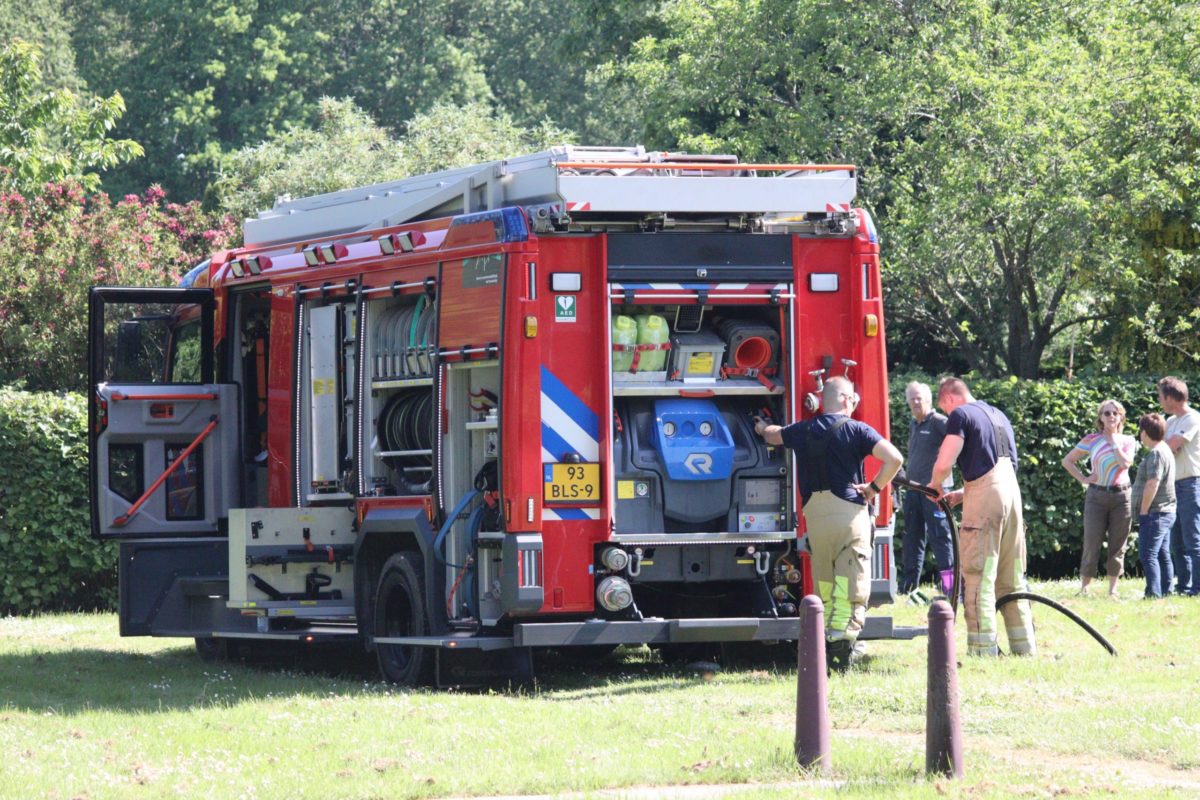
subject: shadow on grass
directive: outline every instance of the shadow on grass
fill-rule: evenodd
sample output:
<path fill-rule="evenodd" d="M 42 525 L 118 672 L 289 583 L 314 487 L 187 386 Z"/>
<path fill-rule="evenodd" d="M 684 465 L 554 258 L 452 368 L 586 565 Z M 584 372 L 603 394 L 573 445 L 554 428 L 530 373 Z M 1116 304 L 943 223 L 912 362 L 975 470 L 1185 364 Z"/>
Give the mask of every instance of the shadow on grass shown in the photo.
<path fill-rule="evenodd" d="M 314 650 L 276 645 L 270 650 L 247 650 L 228 660 L 213 662 L 202 661 L 193 648 L 187 646 L 150 653 L 125 652 L 96 649 L 79 649 L 0 655 L 0 707 L 25 711 L 66 714 L 100 710 L 157 712 L 229 705 L 266 696 L 310 695 L 315 692 L 361 691 L 365 682 L 378 680 L 374 660 L 348 648 Z"/>
<path fill-rule="evenodd" d="M 190 645 L 147 653 L 94 649 L 76 649 L 0 655 L 0 708 L 38 713 L 71 714 L 104 710 L 123 712 L 163 712 L 232 705 L 261 698 L 327 694 L 382 694 L 407 690 L 389 685 L 380 678 L 374 656 L 355 647 L 329 646 L 316 648 L 274 643 L 267 647 L 243 648 L 233 658 L 216 662 L 203 661 Z M 503 681 L 479 689 L 505 694 L 538 696 L 544 699 L 570 701 L 588 697 L 642 694 L 682 689 L 713 677 L 703 666 L 690 668 L 682 664 L 665 664 L 647 652 L 619 652 L 605 656 L 542 651 L 535 654 L 537 681 L 532 685 L 514 685 Z"/>

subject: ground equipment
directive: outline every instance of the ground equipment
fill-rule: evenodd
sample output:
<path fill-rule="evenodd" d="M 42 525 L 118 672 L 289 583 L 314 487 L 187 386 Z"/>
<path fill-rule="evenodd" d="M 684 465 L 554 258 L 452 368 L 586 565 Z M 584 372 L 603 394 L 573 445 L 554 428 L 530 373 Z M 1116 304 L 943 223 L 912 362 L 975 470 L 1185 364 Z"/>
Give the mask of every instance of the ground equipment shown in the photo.
<path fill-rule="evenodd" d="M 529 673 L 534 649 L 644 644 L 679 649 L 719 645 L 738 650 L 797 638 L 797 602 L 811 587 L 792 455 L 754 436 L 755 415 L 786 423 L 811 415 L 803 400 L 838 363 L 855 377 L 864 400 L 855 414 L 887 436 L 887 384 L 878 245 L 869 214 L 853 207 L 856 173 L 851 165 L 743 165 L 731 156 L 695 156 L 622 148 L 564 148 L 308 198 L 284 200 L 245 223 L 245 246 L 215 253 L 174 289 L 94 288 L 91 294 L 91 490 L 94 535 L 120 541 L 120 617 L 122 634 L 228 638 L 358 639 L 377 654 L 384 675 L 402 682 L 466 683 L 486 672 Z M 875 508 L 874 603 L 894 598 L 890 496 Z M 874 615 L 863 638 L 916 635 Z"/>

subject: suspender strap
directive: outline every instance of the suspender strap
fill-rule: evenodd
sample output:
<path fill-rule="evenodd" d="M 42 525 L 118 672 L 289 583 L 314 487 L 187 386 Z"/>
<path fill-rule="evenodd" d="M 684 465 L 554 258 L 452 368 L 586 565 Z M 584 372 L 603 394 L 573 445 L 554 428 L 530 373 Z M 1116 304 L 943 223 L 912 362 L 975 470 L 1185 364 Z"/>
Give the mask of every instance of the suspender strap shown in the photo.
<path fill-rule="evenodd" d="M 995 410 L 988 407 L 984 407 L 986 415 L 993 429 L 996 446 L 996 458 L 1008 458 L 1012 461 L 1014 461 L 1010 446 L 1008 437 L 1005 431 L 1002 423 L 998 422 L 992 412 Z"/>
<path fill-rule="evenodd" d="M 806 456 L 809 463 L 816 467 L 818 480 L 816 485 L 812 487 L 812 491 L 831 491 L 827 455 L 828 446 L 835 432 L 851 420 L 850 416 L 844 416 L 819 436 L 813 434 L 811 423 L 806 444 Z"/>

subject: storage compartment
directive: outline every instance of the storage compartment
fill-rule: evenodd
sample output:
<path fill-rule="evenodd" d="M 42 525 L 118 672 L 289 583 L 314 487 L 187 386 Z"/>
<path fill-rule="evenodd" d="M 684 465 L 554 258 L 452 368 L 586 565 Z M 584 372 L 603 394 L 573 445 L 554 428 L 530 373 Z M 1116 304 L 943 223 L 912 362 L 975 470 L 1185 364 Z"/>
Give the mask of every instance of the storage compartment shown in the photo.
<path fill-rule="evenodd" d="M 615 396 L 672 394 L 681 389 L 712 388 L 718 393 L 779 394 L 783 392 L 784 350 L 780 333 L 782 318 L 779 307 L 744 305 L 711 306 L 696 304 L 673 305 L 616 305 L 612 313 L 612 379 Z"/>
<path fill-rule="evenodd" d="M 407 496 L 428 494 L 432 492 L 435 395 L 433 373 L 436 364 L 435 305 L 433 295 L 417 286 L 405 294 L 370 300 L 365 305 L 364 363 L 369 374 L 369 391 L 363 406 L 363 492 L 379 496 Z"/>
<path fill-rule="evenodd" d="M 308 618 L 352 617 L 354 613 L 353 582 L 354 512 L 346 507 L 269 508 L 229 509 L 229 608 L 253 611 L 267 617 Z"/>
<path fill-rule="evenodd" d="M 451 618 L 475 618 L 495 621 L 500 615 L 500 590 L 497 584 L 498 552 L 495 548 L 504 538 L 498 534 L 502 526 L 497 491 L 499 487 L 498 466 L 500 366 L 497 361 L 446 363 L 442 369 L 443 394 L 446 410 L 446 434 L 442 440 L 437 491 L 443 518 L 450 521 L 440 548 L 445 560 L 443 565 L 445 585 L 452 589 L 447 605 Z"/>
<path fill-rule="evenodd" d="M 616 533 L 621 534 L 720 533 L 782 533 L 790 530 L 792 496 L 789 463 L 785 449 L 766 445 L 753 431 L 755 415 L 785 420 L 786 353 L 779 330 L 786 326 L 785 309 L 764 299 L 762 303 L 715 305 L 683 303 L 677 305 L 617 304 L 613 306 L 614 485 Z M 631 346 L 635 321 L 653 316 L 668 323 L 667 370 L 645 374 L 635 369 L 628 349 L 655 345 L 640 335 Z"/>

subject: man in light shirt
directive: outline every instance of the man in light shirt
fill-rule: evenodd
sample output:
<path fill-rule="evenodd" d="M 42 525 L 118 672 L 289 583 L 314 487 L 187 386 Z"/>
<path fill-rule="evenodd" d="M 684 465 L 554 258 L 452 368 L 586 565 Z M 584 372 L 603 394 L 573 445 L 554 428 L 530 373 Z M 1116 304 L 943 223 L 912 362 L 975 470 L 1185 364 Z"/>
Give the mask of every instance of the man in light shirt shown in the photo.
<path fill-rule="evenodd" d="M 1200 435 L 1200 414 L 1188 406 L 1188 387 L 1181 379 L 1168 376 L 1158 382 L 1159 403 L 1169 416 L 1166 429 L 1166 443 L 1175 456 L 1175 489 L 1177 504 L 1177 516 L 1171 532 L 1170 547 L 1176 581 L 1176 594 L 1194 596 L 1200 593 Z"/>

